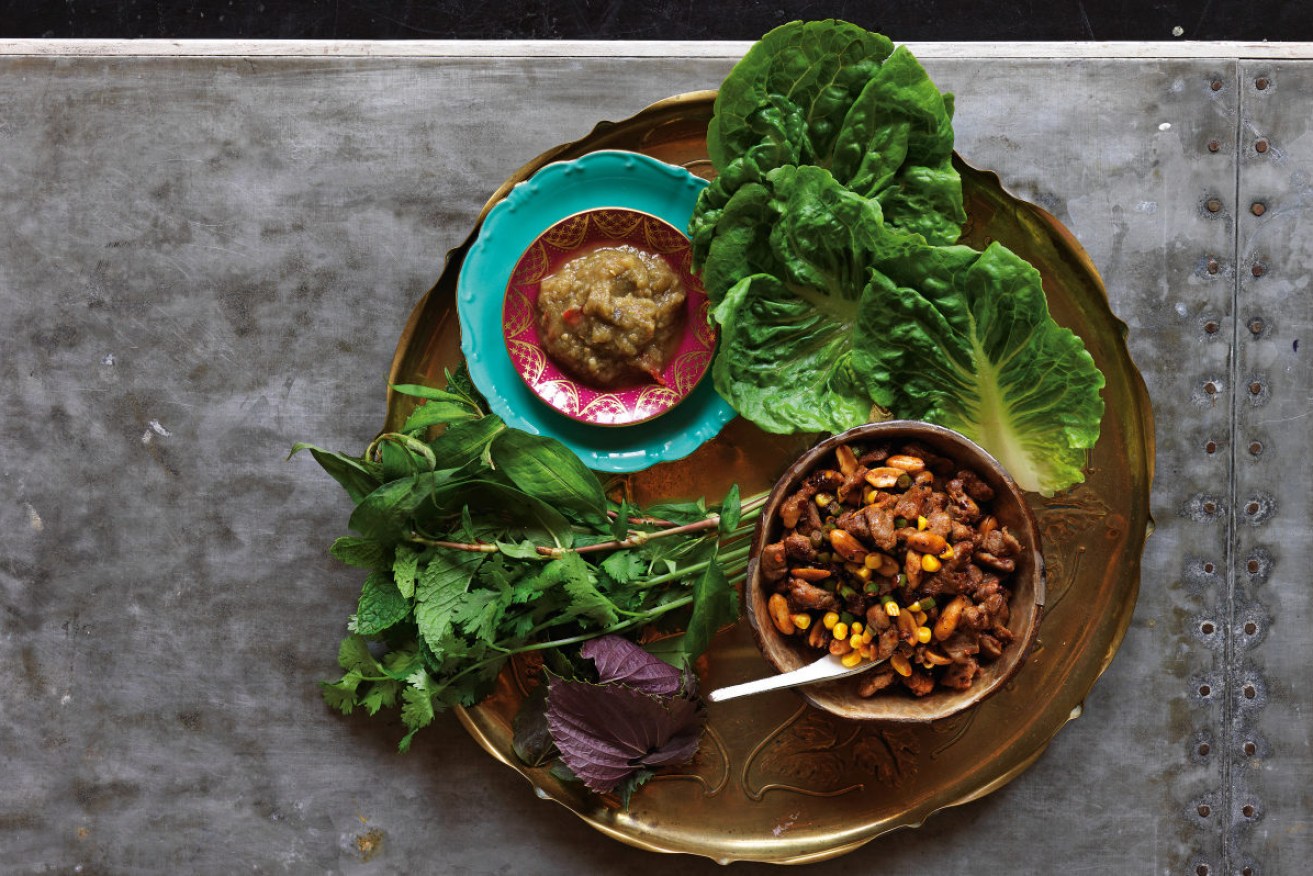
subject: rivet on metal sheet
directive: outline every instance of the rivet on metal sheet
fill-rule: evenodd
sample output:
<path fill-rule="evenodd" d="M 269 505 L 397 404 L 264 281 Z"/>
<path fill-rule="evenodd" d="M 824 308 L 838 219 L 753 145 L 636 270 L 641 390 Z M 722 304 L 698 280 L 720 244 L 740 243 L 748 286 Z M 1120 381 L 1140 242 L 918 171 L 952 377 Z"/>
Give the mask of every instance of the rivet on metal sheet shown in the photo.
<path fill-rule="evenodd" d="M 1199 863 L 1195 869 L 1196 876 L 1209 876 L 1210 872 L 1209 866 L 1205 863 Z"/>
<path fill-rule="evenodd" d="M 1241 809 L 1242 815 L 1246 818 L 1253 818 L 1256 812 L 1256 807 L 1251 804 L 1247 804 Z"/>
<path fill-rule="evenodd" d="M 1260 456 L 1263 450 L 1263 446 L 1261 442 L 1253 441 L 1248 446 L 1249 453 L 1254 456 Z"/>
<path fill-rule="evenodd" d="M 1259 573 L 1261 569 L 1261 562 L 1256 558 L 1252 558 L 1247 561 L 1246 566 L 1247 571 L 1252 575 L 1255 575 Z"/>
<path fill-rule="evenodd" d="M 1249 384 L 1248 389 L 1250 394 L 1255 396 L 1260 395 L 1263 391 L 1263 384 L 1258 381 L 1254 381 Z"/>
<path fill-rule="evenodd" d="M 1241 876 L 1254 876 L 1254 872 L 1252 867 L 1247 866 L 1241 869 Z"/>
<path fill-rule="evenodd" d="M 1254 147 L 1256 151 L 1261 154 L 1266 153 L 1269 147 L 1269 142 L 1265 139 L 1260 139 L 1255 142 Z"/>
<path fill-rule="evenodd" d="M 1222 202 L 1216 198 L 1210 198 L 1206 203 L 1206 209 L 1211 213 L 1218 213 L 1222 208 Z"/>
<path fill-rule="evenodd" d="M 1206 684 L 1201 684 L 1198 688 L 1198 692 L 1200 696 L 1205 698 L 1210 696 L 1212 691 L 1210 685 L 1205 683 Z"/>
<path fill-rule="evenodd" d="M 1200 817 L 1208 818 L 1211 813 L 1211 807 L 1207 804 L 1199 804 L 1196 810 Z"/>
<path fill-rule="evenodd" d="M 1250 320 L 1248 324 L 1249 331 L 1256 337 L 1261 335 L 1265 328 L 1265 324 L 1262 318 L 1255 317 Z"/>
<path fill-rule="evenodd" d="M 1210 395 L 1214 395 L 1219 391 L 1219 387 L 1216 381 L 1207 381 L 1204 385 L 1204 392 Z"/>
<path fill-rule="evenodd" d="M 1212 635 L 1216 629 L 1215 624 L 1209 621 L 1206 621 L 1201 624 L 1200 629 L 1204 635 Z"/>
<path fill-rule="evenodd" d="M 1215 572 L 1215 567 L 1213 563 L 1209 562 L 1204 564 L 1202 568 L 1205 573 L 1210 575 Z M 1215 509 L 1215 505 L 1212 505 L 1212 503 L 1207 503 L 1211 506 Z"/>
<path fill-rule="evenodd" d="M 1205 757 L 1209 755 L 1211 751 L 1211 748 L 1210 744 L 1206 742 L 1199 743 L 1197 750 L 1198 754 Z"/>
<path fill-rule="evenodd" d="M 1255 216 L 1262 216 L 1266 211 L 1266 205 L 1262 202 L 1254 202 L 1251 206 L 1251 213 Z"/>
<path fill-rule="evenodd" d="M 1211 139 L 1207 144 L 1207 148 L 1210 153 L 1215 153 L 1219 152 L 1221 145 L 1220 141 L 1216 139 Z"/>
<path fill-rule="evenodd" d="M 1242 749 L 1245 755 L 1250 756 L 1256 755 L 1257 747 L 1253 741 L 1246 740 L 1243 745 Z"/>
<path fill-rule="evenodd" d="M 1255 87 L 1259 90 L 1266 90 L 1270 84 L 1270 80 L 1265 77 L 1258 77 L 1255 82 Z"/>
<path fill-rule="evenodd" d="M 1245 506 L 1245 512 L 1251 516 L 1256 514 L 1260 511 L 1260 506 L 1258 502 L 1252 501 Z"/>
<path fill-rule="evenodd" d="M 1246 699 L 1255 699 L 1257 695 L 1256 688 L 1251 684 L 1249 685 L 1245 685 L 1242 691 L 1243 695 Z"/>
<path fill-rule="evenodd" d="M 1220 264 L 1216 259 L 1210 258 L 1206 265 L 1206 269 L 1209 274 L 1217 274 L 1220 270 Z"/>
<path fill-rule="evenodd" d="M 1218 323 L 1210 320 L 1203 326 L 1206 333 L 1211 335 L 1217 333 L 1220 327 Z"/>
<path fill-rule="evenodd" d="M 1257 624 L 1252 621 L 1245 623 L 1243 628 L 1245 635 L 1252 636 L 1257 633 Z"/>
<path fill-rule="evenodd" d="M 1204 449 L 1207 454 L 1213 454 L 1217 451 L 1218 447 L 1217 442 L 1210 440 L 1205 444 Z"/>
<path fill-rule="evenodd" d="M 1266 272 L 1266 267 L 1262 262 L 1256 263 L 1251 267 L 1251 273 L 1255 278 L 1262 277 Z"/>
<path fill-rule="evenodd" d="M 1219 91 L 1223 86 L 1223 82 L 1219 79 L 1213 79 L 1210 84 L 1211 91 Z"/>

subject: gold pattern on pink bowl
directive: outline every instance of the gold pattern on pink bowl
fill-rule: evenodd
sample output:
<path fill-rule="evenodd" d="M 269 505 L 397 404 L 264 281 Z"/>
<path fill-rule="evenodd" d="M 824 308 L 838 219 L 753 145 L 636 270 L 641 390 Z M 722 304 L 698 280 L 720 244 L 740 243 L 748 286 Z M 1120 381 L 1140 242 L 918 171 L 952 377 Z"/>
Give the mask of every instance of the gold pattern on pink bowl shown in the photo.
<path fill-rule="evenodd" d="M 514 368 L 538 398 L 565 416 L 593 425 L 620 426 L 645 422 L 672 409 L 690 395 L 709 370 L 717 337 L 709 322 L 710 306 L 700 281 L 693 272 L 690 242 L 679 230 L 654 216 L 622 208 L 601 208 L 567 217 L 541 233 L 513 268 L 503 304 L 503 333 Z M 627 245 L 658 255 L 676 272 L 685 290 L 684 330 L 658 382 L 651 381 L 618 388 L 601 389 L 579 382 L 561 369 L 546 352 L 539 331 L 537 308 L 540 281 L 583 249 Z"/>

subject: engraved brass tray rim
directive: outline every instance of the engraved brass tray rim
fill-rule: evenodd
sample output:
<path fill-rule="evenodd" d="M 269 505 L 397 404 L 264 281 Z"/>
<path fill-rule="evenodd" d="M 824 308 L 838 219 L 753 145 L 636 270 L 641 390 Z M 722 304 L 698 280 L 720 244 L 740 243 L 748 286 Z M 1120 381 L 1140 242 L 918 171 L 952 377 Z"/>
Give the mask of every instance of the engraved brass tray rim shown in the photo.
<path fill-rule="evenodd" d="M 1104 285 L 1088 256 L 1069 230 L 1049 213 L 1006 192 L 996 173 L 977 170 L 955 156 L 959 169 L 984 180 L 1063 244 L 1062 256 L 1073 261 L 1098 289 L 1097 300 L 1084 302 L 1102 327 L 1115 333 L 1115 355 L 1129 369 L 1118 373 L 1133 404 L 1123 415 L 1121 436 L 1129 436 L 1143 452 L 1139 501 L 1132 503 L 1124 537 L 1137 548 L 1120 562 L 1122 603 L 1098 659 L 1074 680 L 1075 671 L 1064 671 L 1049 699 L 1066 705 L 1067 711 L 1037 733 L 1016 733 L 1010 749 L 1014 765 L 994 775 L 980 777 L 981 769 L 966 770 L 936 798 L 928 796 L 888 818 L 833 832 L 824 845 L 788 850 L 789 842 L 780 840 L 778 853 L 763 853 L 759 842 L 721 837 L 715 848 L 690 845 L 671 833 L 627 831 L 628 816 L 617 817 L 614 809 L 593 801 L 589 808 L 558 797 L 535 781 L 530 769 L 508 755 L 475 716 L 481 707 L 456 710 L 457 717 L 476 742 L 499 761 L 522 774 L 539 795 L 566 807 L 594 828 L 615 839 L 648 851 L 700 854 L 718 861 L 747 860 L 793 863 L 815 862 L 844 854 L 898 827 L 917 827 L 936 812 L 979 799 L 1011 782 L 1041 756 L 1059 731 L 1082 713 L 1084 698 L 1112 660 L 1129 627 L 1138 592 L 1143 543 L 1154 527 L 1148 512 L 1148 495 L 1154 472 L 1154 436 L 1152 411 L 1144 382 L 1126 347 L 1127 326 L 1111 312 Z M 675 95 L 652 104 L 621 122 L 600 121 L 584 138 L 552 148 L 520 167 L 489 197 L 465 242 L 448 252 L 439 281 L 417 303 L 400 337 L 390 370 L 386 428 L 397 428 L 413 402 L 392 392 L 390 385 L 409 381 L 417 363 L 433 353 L 434 343 L 419 334 L 422 327 L 434 331 L 455 315 L 443 314 L 434 326 L 423 325 L 430 301 L 473 242 L 489 209 L 515 185 L 540 167 L 584 149 L 621 147 L 594 144 L 626 127 L 648 122 L 656 129 L 686 109 L 696 111 L 713 102 L 716 91 L 706 90 Z"/>

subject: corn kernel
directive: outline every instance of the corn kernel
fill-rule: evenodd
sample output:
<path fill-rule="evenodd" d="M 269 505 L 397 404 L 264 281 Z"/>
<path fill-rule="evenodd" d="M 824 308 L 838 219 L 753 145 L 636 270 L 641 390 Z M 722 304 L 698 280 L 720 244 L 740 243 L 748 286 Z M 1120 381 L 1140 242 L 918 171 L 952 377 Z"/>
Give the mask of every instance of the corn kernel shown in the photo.
<path fill-rule="evenodd" d="M 918 642 L 925 645 L 931 641 L 932 633 L 931 629 L 926 626 L 918 626 L 915 635 Z"/>
<path fill-rule="evenodd" d="M 839 615 L 835 612 L 831 611 L 825 613 L 822 618 L 822 625 L 828 630 L 832 630 L 839 620 Z"/>
<path fill-rule="evenodd" d="M 806 613 L 800 613 L 792 615 L 791 620 L 796 628 L 804 630 L 808 629 L 812 621 L 812 619 L 810 615 Z"/>
<path fill-rule="evenodd" d="M 852 575 L 864 584 L 869 582 L 872 578 L 874 573 L 872 569 L 866 567 L 862 567 Z"/>
<path fill-rule="evenodd" d="M 926 624 L 928 617 L 925 612 L 919 611 L 912 612 L 913 619 L 916 623 L 916 624 L 924 626 Z"/>
<path fill-rule="evenodd" d="M 862 660 L 862 655 L 857 651 L 851 651 L 841 656 L 841 662 L 844 667 L 849 668 L 855 668 Z"/>
<path fill-rule="evenodd" d="M 862 646 L 859 652 L 864 660 L 875 660 L 875 646 L 868 644 Z"/>
<path fill-rule="evenodd" d="M 879 568 L 883 562 L 882 556 L 876 552 L 872 552 L 867 554 L 863 562 L 864 566 L 868 569 L 874 570 Z"/>
<path fill-rule="evenodd" d="M 928 521 L 926 517 L 922 516 L 918 516 L 916 521 L 917 529 L 920 531 L 924 531 L 928 526 Z"/>
<path fill-rule="evenodd" d="M 876 490 L 872 489 L 867 489 L 863 497 L 864 503 L 868 505 L 872 504 L 876 501 L 877 495 Z"/>
<path fill-rule="evenodd" d="M 890 617 L 895 618 L 899 616 L 900 610 L 896 602 L 891 599 L 883 604 L 887 615 Z"/>
<path fill-rule="evenodd" d="M 859 633 L 863 632 L 863 624 L 859 621 L 853 621 L 850 625 L 850 633 Z"/>
<path fill-rule="evenodd" d="M 832 627 L 831 631 L 835 639 L 846 640 L 849 636 L 848 625 L 842 622 L 838 622 Z"/>
<path fill-rule="evenodd" d="M 948 545 L 945 550 L 938 555 L 938 557 L 945 560 L 952 559 L 955 555 L 955 553 L 952 546 Z"/>
<path fill-rule="evenodd" d="M 863 644 L 868 645 L 874 640 L 874 632 L 868 628 L 862 631 L 861 635 Z"/>
<path fill-rule="evenodd" d="M 921 559 L 921 564 L 923 571 L 930 573 L 937 572 L 943 567 L 941 563 L 935 556 L 928 554 L 924 554 Z"/>
<path fill-rule="evenodd" d="M 818 493 L 814 498 L 815 504 L 819 507 L 824 508 L 830 504 L 834 497 L 826 493 Z"/>
<path fill-rule="evenodd" d="M 898 674 L 905 677 L 910 676 L 912 669 L 909 661 L 907 657 L 899 653 L 896 653 L 890 657 L 890 665 Z"/>
<path fill-rule="evenodd" d="M 861 633 L 853 633 L 849 639 L 849 645 L 853 650 L 857 650 L 861 648 L 863 644 Z"/>

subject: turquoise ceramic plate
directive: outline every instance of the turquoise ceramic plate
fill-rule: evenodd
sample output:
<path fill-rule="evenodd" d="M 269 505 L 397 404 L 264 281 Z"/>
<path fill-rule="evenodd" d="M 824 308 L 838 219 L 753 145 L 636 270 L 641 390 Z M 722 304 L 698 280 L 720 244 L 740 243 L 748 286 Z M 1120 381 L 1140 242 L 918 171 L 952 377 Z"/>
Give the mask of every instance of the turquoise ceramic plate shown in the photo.
<path fill-rule="evenodd" d="M 652 421 L 620 428 L 592 426 L 571 420 L 546 406 L 526 385 L 514 367 L 504 341 L 502 319 L 503 302 L 513 267 L 538 235 L 562 219 L 586 210 L 607 207 L 627 208 L 654 215 L 679 228 L 686 228 L 704 181 L 685 170 L 636 153 L 600 150 L 573 161 L 550 164 L 516 187 L 489 213 L 465 260 L 459 276 L 457 294 L 462 349 L 475 384 L 484 393 L 493 412 L 515 428 L 556 438 L 571 448 L 592 469 L 615 473 L 639 471 L 658 463 L 681 459 L 717 434 L 735 413 L 716 393 L 710 381 L 704 380 L 682 404 Z"/>

